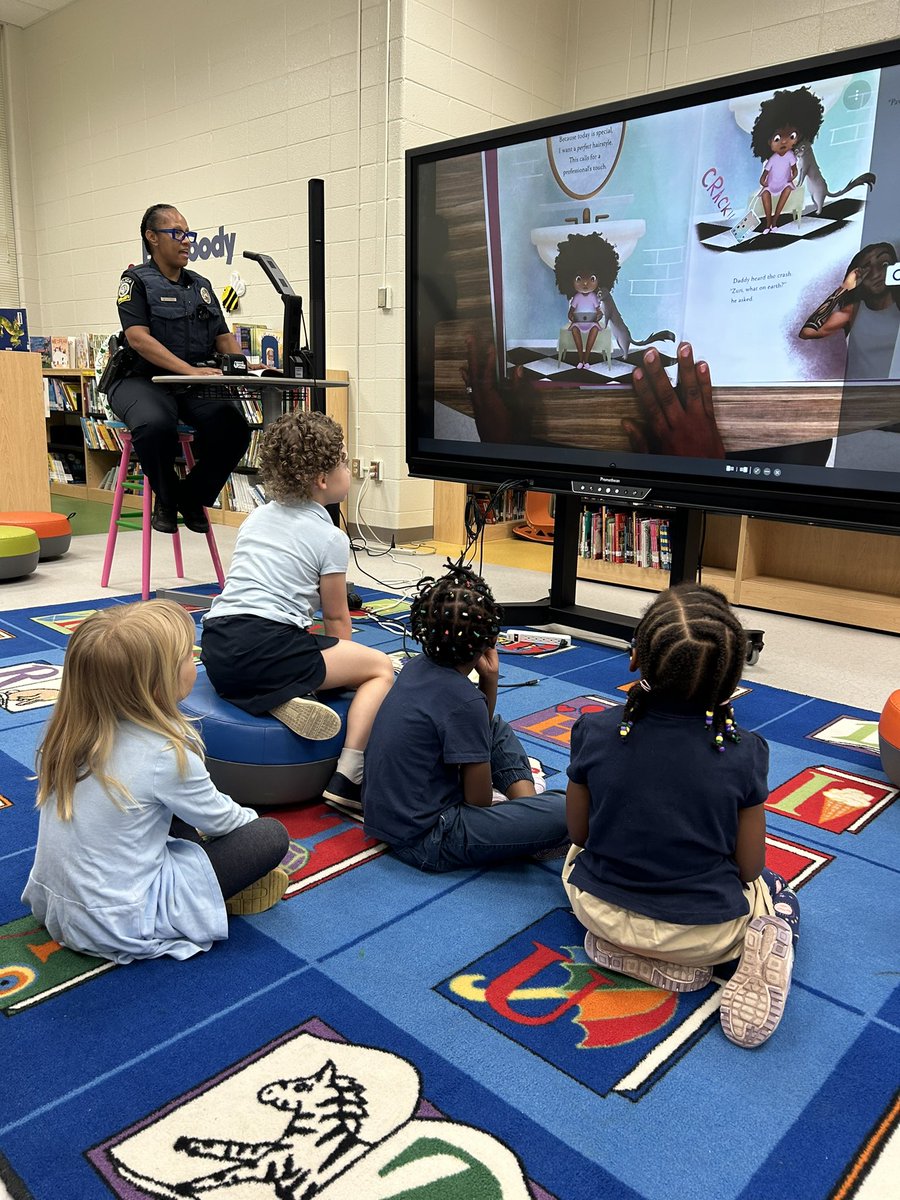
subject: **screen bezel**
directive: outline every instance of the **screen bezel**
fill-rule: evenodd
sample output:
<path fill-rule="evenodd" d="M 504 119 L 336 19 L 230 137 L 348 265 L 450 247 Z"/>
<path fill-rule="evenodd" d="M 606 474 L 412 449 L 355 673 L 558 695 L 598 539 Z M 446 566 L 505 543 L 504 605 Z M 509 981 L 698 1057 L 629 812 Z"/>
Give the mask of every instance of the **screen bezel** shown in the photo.
<path fill-rule="evenodd" d="M 406 153 L 406 452 L 410 476 L 456 482 L 498 484 L 514 478 L 542 491 L 569 492 L 575 480 L 594 482 L 608 480 L 651 488 L 647 502 L 797 520 L 821 521 L 838 526 L 893 531 L 900 530 L 900 471 L 897 493 L 841 486 L 821 487 L 821 482 L 795 483 L 765 479 L 720 479 L 702 474 L 667 472 L 649 454 L 641 467 L 565 465 L 566 446 L 546 447 L 556 452 L 552 465 L 528 460 L 525 446 L 509 448 L 520 453 L 503 456 L 504 447 L 491 445 L 491 461 L 448 445 L 446 450 L 423 450 L 417 426 L 418 265 L 419 169 L 434 162 L 573 131 L 612 120 L 629 120 L 781 86 L 800 86 L 851 66 L 858 70 L 900 65 L 900 38 L 884 42 L 694 84 L 475 135 L 410 149 Z"/>

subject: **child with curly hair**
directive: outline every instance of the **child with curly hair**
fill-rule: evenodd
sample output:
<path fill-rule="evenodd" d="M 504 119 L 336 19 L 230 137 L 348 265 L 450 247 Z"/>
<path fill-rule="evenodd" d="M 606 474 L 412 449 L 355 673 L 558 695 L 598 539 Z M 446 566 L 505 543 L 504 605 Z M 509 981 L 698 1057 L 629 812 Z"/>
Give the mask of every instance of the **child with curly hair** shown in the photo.
<path fill-rule="evenodd" d="M 347 717 L 345 744 L 324 796 L 359 809 L 364 751 L 375 714 L 393 682 L 393 666 L 385 653 L 353 643 L 346 586 L 349 545 L 347 535 L 334 525 L 325 506 L 347 498 L 350 475 L 339 424 L 322 413 L 298 411 L 283 415 L 264 432 L 260 454 L 260 472 L 270 502 L 252 512 L 240 528 L 223 592 L 215 598 L 203 622 L 202 659 L 212 684 L 223 698 L 254 715 L 270 713 L 302 737 L 324 741 L 337 735 L 341 722 L 334 710 L 310 697 L 320 689 L 356 689 Z M 320 606 L 325 634 L 308 631 Z"/>
<path fill-rule="evenodd" d="M 766 219 L 765 233 L 773 232 L 791 192 L 795 190 L 798 171 L 797 157 L 793 150 L 800 143 L 811 144 L 818 133 L 824 117 L 822 102 L 804 86 L 791 91 L 786 90 L 776 91 L 772 98 L 762 103 L 751 133 L 751 145 L 754 155 L 765 163 L 760 177 L 761 197 Z"/>
<path fill-rule="evenodd" d="M 558 791 L 536 795 L 530 763 L 512 729 L 495 711 L 499 673 L 496 645 L 502 613 L 486 583 L 467 566 L 448 564 L 450 571 L 440 579 L 422 579 L 411 610 L 411 629 L 423 652 L 405 664 L 376 718 L 367 750 L 363 802 L 366 834 L 387 842 L 401 861 L 427 872 L 443 872 L 465 867 L 476 867 L 551 851 L 567 844 L 564 796 Z M 493 787 L 508 798 L 492 805 Z M 473 670 L 478 674 L 477 687 L 467 678 Z"/>
<path fill-rule="evenodd" d="M 576 916 L 586 930 L 585 951 L 596 964 L 672 991 L 694 991 L 710 983 L 713 965 L 741 959 L 722 994 L 720 1016 L 725 1035 L 739 1046 L 758 1046 L 770 1036 L 781 1019 L 790 982 L 799 917 L 798 899 L 782 878 L 765 868 L 765 810 L 769 748 L 761 735 L 737 729 L 730 702 L 746 657 L 746 633 L 721 592 L 686 582 L 662 593 L 648 608 L 636 628 L 630 668 L 641 672 L 625 707 L 583 716 L 573 725 L 567 796 L 568 830 L 573 843 L 563 870 L 563 882 Z"/>
<path fill-rule="evenodd" d="M 619 257 L 614 247 L 599 234 L 593 233 L 588 235 L 571 235 L 559 245 L 554 269 L 557 287 L 560 293 L 569 299 L 568 320 L 579 358 L 575 368 L 584 370 L 588 365 L 590 355 L 598 335 L 606 322 L 602 293 L 608 293 L 614 285 L 619 272 Z"/>

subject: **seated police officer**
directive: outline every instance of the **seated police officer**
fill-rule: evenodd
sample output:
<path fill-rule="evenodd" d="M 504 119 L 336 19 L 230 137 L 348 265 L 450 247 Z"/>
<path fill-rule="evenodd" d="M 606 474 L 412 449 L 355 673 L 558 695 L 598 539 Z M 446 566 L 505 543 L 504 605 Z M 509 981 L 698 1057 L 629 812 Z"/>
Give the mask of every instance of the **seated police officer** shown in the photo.
<path fill-rule="evenodd" d="M 229 475 L 248 447 L 251 432 L 236 405 L 210 396 L 205 387 L 167 386 L 150 382 L 155 374 L 208 376 L 221 374 L 220 369 L 203 364 L 216 352 L 240 354 L 240 347 L 228 328 L 210 282 L 186 267 L 196 234 L 189 230 L 185 218 L 171 205 L 157 204 L 149 208 L 141 221 L 141 236 L 151 255 L 150 262 L 124 270 L 116 299 L 122 327 L 132 354 L 126 374 L 110 386 L 107 396 L 112 410 L 132 431 L 134 448 L 156 498 L 151 525 L 160 532 L 175 533 L 179 510 L 188 529 L 205 533 L 209 528 L 204 509 L 215 502 Z M 174 467 L 178 446 L 177 429 L 180 420 L 195 429 L 193 449 L 197 465 L 180 481 Z"/>

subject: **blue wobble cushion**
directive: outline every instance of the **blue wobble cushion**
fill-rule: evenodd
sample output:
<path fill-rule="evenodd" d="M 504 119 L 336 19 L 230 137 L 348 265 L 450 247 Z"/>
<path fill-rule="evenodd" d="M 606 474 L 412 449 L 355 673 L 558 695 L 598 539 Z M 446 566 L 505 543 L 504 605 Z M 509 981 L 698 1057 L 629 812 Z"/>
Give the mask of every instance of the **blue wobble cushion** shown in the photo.
<path fill-rule="evenodd" d="M 318 798 L 331 777 L 344 741 L 347 712 L 353 693 L 338 693 L 328 704 L 341 716 L 342 728 L 332 739 L 315 741 L 300 737 L 273 717 L 251 715 L 219 697 L 202 668 L 191 693 L 179 706 L 185 715 L 197 719 L 206 750 L 206 764 L 215 785 L 239 803 L 255 807 L 294 804 Z"/>

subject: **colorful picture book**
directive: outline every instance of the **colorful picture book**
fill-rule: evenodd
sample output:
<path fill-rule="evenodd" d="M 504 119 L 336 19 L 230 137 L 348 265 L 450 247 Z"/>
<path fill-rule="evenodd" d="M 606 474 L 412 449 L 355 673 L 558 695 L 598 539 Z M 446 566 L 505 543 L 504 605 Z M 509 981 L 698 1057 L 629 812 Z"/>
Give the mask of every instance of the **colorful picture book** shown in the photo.
<path fill-rule="evenodd" d="M 24 308 L 0 308 L 0 350 L 7 350 L 29 352 L 29 343 L 26 312 Z"/>

